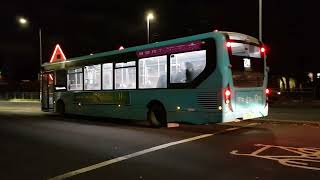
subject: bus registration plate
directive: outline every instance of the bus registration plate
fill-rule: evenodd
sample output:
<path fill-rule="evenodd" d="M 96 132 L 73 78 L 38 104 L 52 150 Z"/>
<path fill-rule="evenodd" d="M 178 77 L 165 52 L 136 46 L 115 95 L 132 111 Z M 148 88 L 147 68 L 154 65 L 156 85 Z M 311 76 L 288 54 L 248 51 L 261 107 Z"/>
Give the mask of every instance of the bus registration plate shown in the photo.
<path fill-rule="evenodd" d="M 255 118 L 255 117 L 254 113 L 248 112 L 250 113 L 247 113 L 243 114 L 243 119 L 245 120 L 246 119 L 250 119 Z"/>

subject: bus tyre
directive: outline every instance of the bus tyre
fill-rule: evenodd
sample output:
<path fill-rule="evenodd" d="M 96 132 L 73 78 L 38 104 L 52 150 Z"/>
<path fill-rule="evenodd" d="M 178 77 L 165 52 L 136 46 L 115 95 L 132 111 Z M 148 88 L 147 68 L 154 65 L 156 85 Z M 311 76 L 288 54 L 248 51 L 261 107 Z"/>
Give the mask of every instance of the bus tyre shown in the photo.
<path fill-rule="evenodd" d="M 57 114 L 58 112 L 60 115 L 64 115 L 65 113 L 65 103 L 64 105 L 63 100 L 62 102 L 61 100 L 57 102 L 57 107 L 56 105 L 57 109 L 56 112 L 57 110 Z"/>
<path fill-rule="evenodd" d="M 158 104 L 153 104 L 149 109 L 147 116 L 148 120 L 150 123 L 152 127 L 162 127 L 166 126 L 166 114 L 165 110 L 163 106 Z"/>

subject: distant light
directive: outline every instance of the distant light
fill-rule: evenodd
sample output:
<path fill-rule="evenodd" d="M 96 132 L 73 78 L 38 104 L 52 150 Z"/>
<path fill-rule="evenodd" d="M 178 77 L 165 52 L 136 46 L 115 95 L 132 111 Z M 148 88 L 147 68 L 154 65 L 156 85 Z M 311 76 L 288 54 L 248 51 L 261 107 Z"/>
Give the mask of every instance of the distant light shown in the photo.
<path fill-rule="evenodd" d="M 19 18 L 19 23 L 23 25 L 26 25 L 28 22 L 26 18 L 22 17 Z"/>
<path fill-rule="evenodd" d="M 222 110 L 222 106 L 219 106 L 218 109 L 221 110 Z"/>
<path fill-rule="evenodd" d="M 311 82 L 313 82 L 314 78 L 313 80 L 313 73 L 311 72 L 307 74 L 309 75 L 308 76 Z"/>
<path fill-rule="evenodd" d="M 118 107 L 121 107 L 120 103 L 119 105 L 118 103 Z"/>
<path fill-rule="evenodd" d="M 279 91 L 276 93 L 279 95 L 281 95 L 281 92 Z"/>
<path fill-rule="evenodd" d="M 177 106 L 177 110 L 180 110 L 182 108 L 179 106 Z"/>
<path fill-rule="evenodd" d="M 90 55 L 93 55 L 93 53 L 90 53 Z"/>
<path fill-rule="evenodd" d="M 215 28 L 214 32 L 218 32 L 217 28 L 216 30 Z"/>
<path fill-rule="evenodd" d="M 122 46 L 120 46 L 118 50 L 123 50 L 125 48 Z"/>
<path fill-rule="evenodd" d="M 266 49 L 263 47 L 261 47 L 260 52 L 265 53 Z"/>

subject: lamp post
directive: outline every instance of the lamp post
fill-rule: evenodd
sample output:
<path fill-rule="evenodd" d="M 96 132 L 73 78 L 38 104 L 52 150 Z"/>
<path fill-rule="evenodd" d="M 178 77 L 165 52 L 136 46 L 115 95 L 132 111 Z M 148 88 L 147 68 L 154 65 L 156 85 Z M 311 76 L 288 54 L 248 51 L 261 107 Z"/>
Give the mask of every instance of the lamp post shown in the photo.
<path fill-rule="evenodd" d="M 42 57 L 42 35 L 41 28 L 38 28 L 39 38 L 39 58 L 40 67 L 39 69 L 41 73 Z M 23 27 L 27 27 L 29 24 L 28 18 L 27 20 L 25 17 L 19 17 L 18 19 L 18 23 Z"/>
<path fill-rule="evenodd" d="M 259 0 L 259 40 L 262 41 L 262 0 Z"/>
<path fill-rule="evenodd" d="M 150 32 L 150 20 L 153 20 L 154 18 L 154 17 L 153 13 L 148 13 L 147 16 L 147 43 L 149 43 L 150 39 L 150 34 L 149 36 Z"/>

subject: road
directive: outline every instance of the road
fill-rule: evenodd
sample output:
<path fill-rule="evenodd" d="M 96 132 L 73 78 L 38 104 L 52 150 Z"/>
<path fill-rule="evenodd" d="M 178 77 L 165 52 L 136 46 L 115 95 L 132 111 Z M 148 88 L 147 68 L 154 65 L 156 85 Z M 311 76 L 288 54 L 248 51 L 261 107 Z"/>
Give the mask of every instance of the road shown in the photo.
<path fill-rule="evenodd" d="M 320 122 L 320 115 L 315 108 L 310 110 L 283 108 L 270 109 L 270 118 L 221 124 L 199 125 L 181 125 L 175 128 L 166 128 L 156 129 L 147 127 L 142 123 L 136 124 L 129 122 L 118 123 L 105 119 L 93 119 L 74 117 L 63 118 L 54 114 L 40 112 L 39 103 L 20 103 L 0 102 L 0 143 L 1 167 L 0 180 L 23 179 L 73 179 L 77 180 L 86 179 L 92 180 L 97 179 L 131 179 L 135 180 L 146 179 L 231 179 L 255 180 L 260 179 L 310 179 L 319 180 L 320 174 Z M 313 123 L 305 122 L 297 122 L 297 120 L 313 120 Z M 303 119 L 304 112 L 308 112 L 308 119 Z"/>

